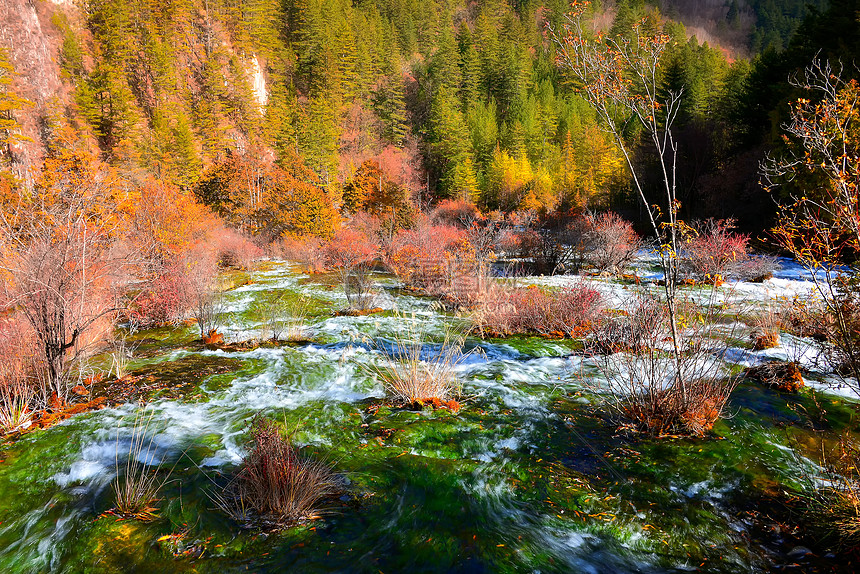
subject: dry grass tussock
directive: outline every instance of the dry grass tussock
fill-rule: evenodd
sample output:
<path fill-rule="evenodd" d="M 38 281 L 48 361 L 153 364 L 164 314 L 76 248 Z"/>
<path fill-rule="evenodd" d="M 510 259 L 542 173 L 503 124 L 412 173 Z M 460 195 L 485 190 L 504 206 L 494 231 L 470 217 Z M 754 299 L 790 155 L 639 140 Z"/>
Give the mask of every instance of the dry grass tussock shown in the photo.
<path fill-rule="evenodd" d="M 328 464 L 303 456 L 294 445 L 291 437 L 275 422 L 262 418 L 256 418 L 251 424 L 247 446 L 248 452 L 235 477 L 225 488 L 223 494 L 214 496 L 215 502 L 228 514 L 239 522 L 249 526 L 281 527 L 301 521 L 320 517 L 320 502 L 339 491 L 339 487 L 336 475 Z"/>
<path fill-rule="evenodd" d="M 35 343 L 34 338 L 21 322 L 12 318 L 0 319 L 0 398 L 0 432 L 11 432 L 27 426 L 32 418 L 40 398 L 46 404 L 50 395 L 44 380 L 44 369 L 39 363 L 34 347 Z"/>
<path fill-rule="evenodd" d="M 162 471 L 164 457 L 157 459 L 157 448 L 154 443 L 154 435 L 149 432 L 155 413 L 141 408 L 136 415 L 132 431 L 129 451 L 124 463 L 120 463 L 120 437 L 117 435 L 115 466 L 117 476 L 112 483 L 115 496 L 115 512 L 120 515 L 149 521 L 155 517 L 155 504 L 158 500 L 160 490 L 169 479 L 172 470 L 165 475 Z"/>
<path fill-rule="evenodd" d="M 431 344 L 427 322 L 414 315 L 397 314 L 402 326 L 394 340 L 378 340 L 375 345 L 384 357 L 383 364 L 372 364 L 366 367 L 372 376 L 381 381 L 388 395 L 397 403 L 404 404 L 422 403 L 435 399 L 450 401 L 460 396 L 462 388 L 456 373 L 456 367 L 476 351 L 463 352 L 465 340 L 463 336 L 447 328 L 441 342 Z"/>
<path fill-rule="evenodd" d="M 781 342 L 781 332 L 783 328 L 783 319 L 780 312 L 780 306 L 772 302 L 765 307 L 746 319 L 745 323 L 751 328 L 750 339 L 753 346 L 753 350 L 758 351 L 773 348 L 779 346 Z"/>

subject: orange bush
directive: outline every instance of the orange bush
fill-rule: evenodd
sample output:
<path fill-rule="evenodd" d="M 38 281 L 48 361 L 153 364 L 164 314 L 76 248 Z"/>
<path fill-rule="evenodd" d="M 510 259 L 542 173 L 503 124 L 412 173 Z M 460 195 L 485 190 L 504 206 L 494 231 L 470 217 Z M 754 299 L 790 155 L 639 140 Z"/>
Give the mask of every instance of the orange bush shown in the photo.
<path fill-rule="evenodd" d="M 253 236 L 261 236 L 269 242 L 289 233 L 300 235 L 313 235 L 325 238 L 330 237 L 338 226 L 339 216 L 317 175 L 297 158 L 283 158 L 279 164 L 253 157 L 251 153 L 244 154 L 230 153 L 224 160 L 211 168 L 197 187 L 196 192 L 201 199 L 218 213 L 241 230 Z"/>
<path fill-rule="evenodd" d="M 384 253 L 386 265 L 408 285 L 434 295 L 443 295 L 462 282 L 470 281 L 474 276 L 476 269 L 475 255 L 465 230 L 450 226 L 432 225 L 425 216 L 415 228 L 401 231 L 394 237 Z"/>
<path fill-rule="evenodd" d="M 599 292 L 582 282 L 556 292 L 546 291 L 533 286 L 526 288 L 509 288 L 499 287 L 490 291 L 493 295 L 483 302 L 482 307 L 476 315 L 478 326 L 481 330 L 499 336 L 522 334 L 537 334 L 554 338 L 573 337 L 580 337 L 590 325 L 598 320 L 602 312 L 602 298 Z"/>
<path fill-rule="evenodd" d="M 130 238 L 152 263 L 159 265 L 169 263 L 177 256 L 188 251 L 197 243 L 211 241 L 211 231 L 221 226 L 216 216 L 191 194 L 171 185 L 149 177 L 135 193 L 135 200 L 129 223 Z"/>

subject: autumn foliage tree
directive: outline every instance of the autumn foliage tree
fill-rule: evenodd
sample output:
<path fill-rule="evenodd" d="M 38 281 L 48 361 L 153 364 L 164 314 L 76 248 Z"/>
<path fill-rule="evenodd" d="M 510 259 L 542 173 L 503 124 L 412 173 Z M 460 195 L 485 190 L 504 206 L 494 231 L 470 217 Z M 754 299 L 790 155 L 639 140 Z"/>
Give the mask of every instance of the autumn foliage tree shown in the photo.
<path fill-rule="evenodd" d="M 52 396 L 62 402 L 67 394 L 70 369 L 113 329 L 112 319 L 118 308 L 118 296 L 124 282 L 123 273 L 128 263 L 128 253 L 117 248 L 117 241 L 128 211 L 128 195 L 118 183 L 114 173 L 97 162 L 85 147 L 77 142 L 71 147 L 63 147 L 45 161 L 42 173 L 32 194 L 18 188 L 13 204 L 4 205 L 2 211 L 3 245 L 2 266 L 4 298 L 7 311 L 17 311 L 26 319 L 38 342 L 39 355 L 46 372 L 46 400 Z"/>
<path fill-rule="evenodd" d="M 12 157 L 11 149 L 13 144 L 25 139 L 20 133 L 20 124 L 15 116 L 15 112 L 32 103 L 17 94 L 13 89 L 14 70 L 8 59 L 8 52 L 0 47 L 0 167 Z"/>
<path fill-rule="evenodd" d="M 322 187 L 319 178 L 297 157 L 285 157 L 277 164 L 272 160 L 262 160 L 251 156 L 251 152 L 244 154 L 231 151 L 223 161 L 214 165 L 204 176 L 196 191 L 199 197 L 220 215 L 246 233 L 272 241 L 286 234 L 330 237 L 337 225 L 339 218 L 330 198 Z"/>
<path fill-rule="evenodd" d="M 835 69 L 829 62 L 815 59 L 802 75 L 791 77 L 791 83 L 809 94 L 792 102 L 789 121 L 784 125 L 786 149 L 782 156 L 771 156 L 761 165 L 765 184 L 768 188 L 800 181 L 804 184 L 801 189 L 790 193 L 782 205 L 779 222 L 772 232 L 777 244 L 812 272 L 811 276 L 826 306 L 831 325 L 832 359 L 841 372 L 849 373 L 846 383 L 857 389 L 860 382 L 860 305 L 857 295 L 856 263 L 860 248 L 860 143 L 860 84 L 855 80 L 843 80 L 841 68 Z M 847 272 L 844 264 L 850 264 L 851 272 Z"/>
<path fill-rule="evenodd" d="M 632 186 L 647 217 L 651 232 L 658 242 L 658 252 L 664 276 L 663 285 L 671 347 L 671 385 L 658 397 L 665 402 L 676 401 L 681 405 L 692 405 L 704 401 L 703 387 L 697 383 L 708 373 L 697 372 L 692 375 L 685 368 L 685 335 L 679 326 L 679 297 L 678 284 L 681 241 L 686 225 L 679 218 L 680 203 L 677 194 L 677 165 L 678 145 L 672 127 L 681 110 L 683 86 L 677 89 L 667 88 L 664 82 L 664 56 L 673 40 L 656 21 L 639 20 L 628 30 L 616 23 L 617 34 L 606 35 L 593 32 L 586 18 L 589 2 L 574 1 L 562 29 L 551 31 L 558 53 L 558 63 L 580 87 L 580 93 L 593 108 L 621 151 L 632 179 Z M 633 124 L 640 133 L 640 141 L 653 153 L 655 168 L 659 175 L 660 205 L 654 205 L 647 198 L 641 169 L 634 161 L 631 143 L 627 136 L 627 123 Z M 718 416 L 727 397 L 728 392 L 718 392 L 721 403 L 713 412 Z M 718 390 L 721 384 L 718 380 L 715 385 Z"/>
<path fill-rule="evenodd" d="M 343 210 L 348 214 L 365 212 L 387 223 L 388 228 L 402 228 L 410 225 L 414 217 L 414 209 L 410 203 L 405 188 L 394 181 L 378 161 L 371 159 L 363 162 L 343 187 Z"/>
<path fill-rule="evenodd" d="M 216 231 L 220 224 L 215 215 L 192 194 L 164 181 L 149 177 L 133 190 L 134 200 L 131 210 L 128 229 L 130 241 L 134 242 L 144 257 L 142 261 L 152 269 L 157 269 L 168 264 L 181 254 L 187 251 L 197 242 L 212 240 L 210 234 Z"/>

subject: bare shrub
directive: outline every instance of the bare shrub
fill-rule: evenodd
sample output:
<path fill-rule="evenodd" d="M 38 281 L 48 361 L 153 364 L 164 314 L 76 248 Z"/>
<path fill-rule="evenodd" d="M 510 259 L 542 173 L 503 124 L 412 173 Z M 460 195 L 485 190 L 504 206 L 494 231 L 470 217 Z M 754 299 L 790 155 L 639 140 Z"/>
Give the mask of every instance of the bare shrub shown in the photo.
<path fill-rule="evenodd" d="M 803 339 L 794 350 L 797 356 L 814 354 L 813 358 L 822 360 L 822 368 L 832 371 L 850 388 L 856 389 L 860 382 L 857 377 L 860 370 L 860 280 L 845 273 L 831 277 L 825 288 L 823 280 L 816 289 L 827 289 L 829 292 L 826 298 L 818 296 L 796 297 L 783 308 L 781 315 L 786 330 Z"/>
<path fill-rule="evenodd" d="M 624 272 L 634 261 L 638 252 L 643 246 L 642 240 L 634 230 L 631 224 L 613 212 L 606 212 L 597 216 L 587 215 L 590 229 L 588 240 L 583 242 L 583 247 L 587 250 L 584 255 L 588 265 L 600 272 L 605 272 L 618 275 Z"/>
<path fill-rule="evenodd" d="M 526 288 L 499 286 L 491 292 L 492 294 L 472 316 L 481 333 L 488 332 L 503 336 L 517 334 L 536 334 L 558 337 L 577 337 L 599 318 L 602 308 L 602 298 L 599 292 L 584 283 L 576 283 L 556 291 L 543 290 L 534 286 Z"/>
<path fill-rule="evenodd" d="M 178 270 L 182 276 L 179 282 L 181 292 L 180 296 L 186 308 L 190 314 L 196 321 L 202 338 L 217 330 L 223 310 L 223 301 L 221 289 L 218 279 L 218 265 L 213 253 L 207 251 L 189 253 L 181 263 Z"/>
<path fill-rule="evenodd" d="M 332 239 L 322 246 L 326 267 L 332 269 L 337 273 L 344 289 L 350 309 L 363 310 L 370 308 L 375 298 L 371 273 L 374 262 L 378 255 L 378 247 L 365 233 L 345 227 L 338 230 Z"/>
<path fill-rule="evenodd" d="M 604 352 L 614 352 L 609 355 L 593 355 L 601 376 L 596 379 L 584 378 L 586 387 L 606 397 L 611 411 L 621 424 L 627 424 L 640 431 L 657 436 L 673 433 L 681 433 L 699 436 L 705 434 L 724 413 L 726 403 L 738 380 L 724 369 L 722 360 L 728 347 L 725 340 L 728 335 L 714 323 L 713 305 L 701 308 L 685 300 L 678 308 L 678 320 L 684 327 L 680 334 L 683 344 L 679 363 L 667 343 L 672 341 L 669 314 L 664 303 L 647 294 L 632 303 L 612 332 L 619 336 L 618 342 L 609 341 L 607 334 L 602 335 L 600 346 Z"/>
<path fill-rule="evenodd" d="M 248 453 L 241 465 L 235 479 L 227 487 L 225 493 L 220 499 L 231 516 L 246 520 L 251 519 L 268 526 L 284 526 L 302 520 L 316 518 L 319 513 L 319 502 L 337 492 L 336 476 L 328 465 L 302 456 L 294 446 L 291 438 L 274 422 L 258 417 L 252 423 L 247 444 Z"/>
<path fill-rule="evenodd" d="M 767 254 L 751 254 L 745 259 L 737 261 L 730 272 L 731 276 L 742 281 L 760 282 L 772 278 L 775 272 L 781 268 L 778 258 Z"/>
<path fill-rule="evenodd" d="M 47 168 L 38 189 L 38 201 L 44 202 L 37 211 L 23 195 L 19 196 L 19 212 L 1 214 L 0 229 L 5 243 L 0 267 L 4 306 L 0 313 L 15 310 L 26 320 L 39 343 L 35 347 L 45 368 L 46 384 L 43 400 L 65 402 L 68 391 L 69 373 L 77 362 L 87 357 L 108 335 L 119 307 L 119 294 L 126 282 L 120 271 L 129 263 L 128 254 L 118 250 L 114 237 L 119 231 L 119 218 L 111 201 L 111 182 L 109 176 L 93 168 L 83 169 L 73 177 L 65 172 L 49 177 Z"/>
<path fill-rule="evenodd" d="M 644 245 L 630 224 L 613 212 L 607 212 L 597 215 L 589 213 L 572 215 L 558 214 L 531 221 L 531 225 L 516 231 L 510 231 L 505 238 L 506 250 L 516 253 L 518 257 L 530 261 L 535 272 L 547 274 L 575 273 L 589 266 L 599 272 L 620 274 L 633 262 L 639 249 Z"/>
<path fill-rule="evenodd" d="M 307 323 L 307 318 L 310 306 L 310 302 L 304 297 L 293 297 L 283 291 L 282 293 L 271 294 L 258 304 L 258 309 L 263 320 L 263 336 L 268 337 L 275 341 L 285 340 L 290 341 L 306 341 L 313 335 Z"/>
<path fill-rule="evenodd" d="M 567 217 L 563 214 L 556 214 L 541 220 L 536 220 L 515 234 L 515 239 L 518 257 L 530 261 L 534 272 L 545 274 L 568 273 L 577 272 L 586 265 L 586 255 L 589 251 L 592 238 L 590 233 L 592 229 L 591 222 L 585 215 Z"/>
<path fill-rule="evenodd" d="M 586 342 L 586 347 L 589 352 L 600 354 L 610 354 L 620 352 L 627 352 L 638 353 L 647 349 L 650 344 L 657 340 L 658 334 L 663 328 L 665 324 L 667 311 L 657 298 L 649 296 L 638 296 L 625 309 L 614 313 L 606 313 L 599 322 L 595 324 Z"/>

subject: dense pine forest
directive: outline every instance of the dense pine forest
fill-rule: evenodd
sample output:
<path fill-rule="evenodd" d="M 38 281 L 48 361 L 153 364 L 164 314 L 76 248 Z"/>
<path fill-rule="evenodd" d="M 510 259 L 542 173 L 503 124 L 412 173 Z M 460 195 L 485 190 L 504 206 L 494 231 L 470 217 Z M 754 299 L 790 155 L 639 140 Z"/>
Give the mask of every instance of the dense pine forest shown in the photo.
<path fill-rule="evenodd" d="M 860 556 L 860 1 L 844 0 L 0 0 L 0 572 L 560 572 L 617 573 L 857 572 Z"/>
<path fill-rule="evenodd" d="M 471 200 L 483 209 L 551 211 L 631 205 L 620 154 L 566 72 L 556 67 L 556 48 L 547 36 L 568 9 L 566 3 L 359 2 L 197 1 L 124 3 L 101 0 L 82 3 L 10 2 L 4 15 L 4 164 L 16 182 L 28 186 L 66 128 L 92 147 L 98 159 L 129 173 L 145 173 L 195 195 L 237 223 L 244 206 L 239 199 L 227 201 L 219 171 L 236 161 L 279 166 L 282 174 L 326 191 L 324 201 L 346 213 L 394 202 L 428 205 L 447 197 Z M 850 61 L 857 48 L 853 3 L 836 3 L 825 13 L 802 2 L 709 3 L 709 29 L 684 27 L 683 17 L 701 3 L 666 2 L 658 6 L 634 0 L 592 6 L 594 25 L 619 34 L 644 17 L 661 26 L 673 41 L 662 59 L 665 89 L 684 89 L 682 110 L 678 119 L 680 198 L 686 217 L 737 217 L 746 229 L 762 230 L 772 208 L 757 186 L 756 161 L 775 143 L 789 97 L 788 74 L 802 68 L 820 49 Z M 374 170 L 381 170 L 391 189 L 371 207 L 358 191 Z M 261 234 L 265 225 L 256 221 L 250 231 Z M 265 233 L 283 232 L 283 220 Z M 636 126 L 625 136 L 635 143 Z M 731 49 L 720 46 L 721 33 Z"/>

